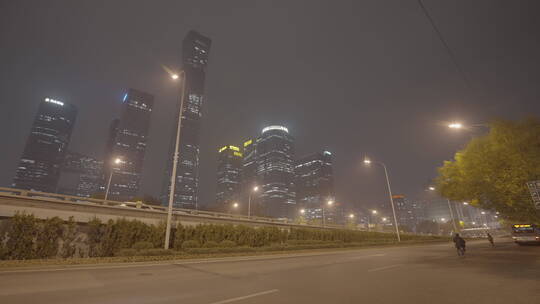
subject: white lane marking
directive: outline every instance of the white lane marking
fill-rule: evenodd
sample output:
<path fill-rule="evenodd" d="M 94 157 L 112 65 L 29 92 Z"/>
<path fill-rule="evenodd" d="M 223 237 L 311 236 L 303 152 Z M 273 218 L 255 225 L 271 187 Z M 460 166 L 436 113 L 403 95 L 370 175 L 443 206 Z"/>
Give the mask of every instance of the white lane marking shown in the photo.
<path fill-rule="evenodd" d="M 387 255 L 383 253 L 378 254 L 368 255 L 358 256 L 347 258 L 350 260 L 360 259 L 370 257 L 379 257 Z"/>
<path fill-rule="evenodd" d="M 373 272 L 383 270 L 389 269 L 401 266 L 402 265 L 397 264 L 396 265 L 392 265 L 376 268 L 368 270 L 368 272 Z"/>
<path fill-rule="evenodd" d="M 302 257 L 312 257 L 324 255 L 344 254 L 352 252 L 350 251 L 332 251 L 328 252 L 309 253 L 299 254 L 288 254 L 284 255 L 282 254 L 258 256 L 236 257 L 213 258 L 188 261 L 174 262 L 174 260 L 168 261 L 139 264 L 117 265 L 113 265 L 87 266 L 89 267 L 81 266 L 76 266 L 72 267 L 68 266 L 65 268 L 54 268 L 32 269 L 8 270 L 0 270 L 0 277 L 2 274 L 19 273 L 44 272 L 71 271 L 82 270 L 120 269 L 129 268 L 159 266 L 182 265 L 228 262 L 250 261 L 291 258 Z M 381 256 L 386 254 L 375 254 L 373 255 L 367 255 L 361 257 Z"/>
<path fill-rule="evenodd" d="M 280 290 L 276 289 L 271 289 L 273 290 L 269 290 L 261 292 L 248 295 L 234 298 L 224 300 L 216 302 L 212 302 L 211 304 L 221 304 L 234 302 L 239 301 L 246 299 L 264 295 L 277 292 Z"/>

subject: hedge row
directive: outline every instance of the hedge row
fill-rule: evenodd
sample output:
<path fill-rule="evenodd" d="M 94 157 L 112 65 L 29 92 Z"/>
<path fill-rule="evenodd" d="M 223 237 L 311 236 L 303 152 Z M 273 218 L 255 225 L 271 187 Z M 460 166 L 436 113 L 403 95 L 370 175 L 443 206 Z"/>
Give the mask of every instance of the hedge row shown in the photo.
<path fill-rule="evenodd" d="M 136 255 L 168 255 L 170 251 L 156 251 L 156 248 L 163 248 L 165 231 L 165 224 L 151 225 L 135 220 L 120 219 L 103 223 L 99 220 L 95 219 L 86 224 L 77 225 L 71 218 L 67 223 L 56 217 L 45 220 L 36 219 L 33 215 L 18 214 L 0 226 L 0 258 L 13 260 L 60 257 L 64 258 L 77 257 L 107 257 L 117 255 L 127 256 Z M 171 231 L 171 247 L 177 250 L 195 253 L 199 251 L 218 252 L 243 252 L 250 249 L 244 248 L 280 248 L 285 251 L 293 247 L 320 248 L 344 247 L 348 244 L 389 243 L 395 242 L 395 235 L 386 233 L 369 232 L 340 229 L 328 230 L 305 228 L 280 229 L 276 227 L 261 227 L 257 228 L 241 225 L 224 225 L 203 224 L 195 226 L 187 226 L 179 225 Z M 403 235 L 402 240 L 432 240 L 438 237 L 425 236 Z"/>

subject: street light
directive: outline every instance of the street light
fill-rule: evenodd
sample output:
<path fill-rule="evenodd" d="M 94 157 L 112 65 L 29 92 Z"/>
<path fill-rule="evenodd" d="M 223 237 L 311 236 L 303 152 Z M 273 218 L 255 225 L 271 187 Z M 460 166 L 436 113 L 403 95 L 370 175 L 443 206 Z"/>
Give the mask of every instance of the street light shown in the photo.
<path fill-rule="evenodd" d="M 378 213 L 377 210 L 372 210 L 372 214 L 376 215 Z"/>
<path fill-rule="evenodd" d="M 260 187 L 256 186 L 254 187 L 253 187 L 252 191 L 250 191 L 248 199 L 248 218 L 250 218 L 251 214 L 251 204 L 252 194 L 258 191 Z"/>
<path fill-rule="evenodd" d="M 185 91 L 185 81 L 186 83 L 185 71 L 181 70 L 180 75 L 172 72 L 171 77 L 174 81 L 181 77 L 182 82 L 181 89 L 180 104 L 177 122 L 177 128 L 174 153 L 173 160 L 169 193 L 168 209 L 167 214 L 166 231 L 165 235 L 164 248 L 169 249 L 172 216 L 172 212 L 174 196 L 176 181 L 176 177 L 177 167 L 179 156 L 179 149 L 180 141 L 181 127 L 182 113 L 184 101 Z"/>
<path fill-rule="evenodd" d="M 300 212 L 302 215 L 305 214 L 306 210 L 304 209 L 300 209 Z"/>
<path fill-rule="evenodd" d="M 350 215 L 349 213 L 349 218 L 353 219 L 355 216 L 355 215 L 351 213 Z"/>
<path fill-rule="evenodd" d="M 447 202 L 450 214 L 451 219 L 453 224 L 454 231 L 456 232 L 458 231 L 453 212 L 451 205 L 451 203 L 449 199 L 447 197 Z M 437 189 L 433 186 L 430 186 L 428 189 L 431 191 L 435 191 Z M 458 216 L 459 218 L 459 215 Z"/>
<path fill-rule="evenodd" d="M 390 200 L 394 219 L 395 224 L 396 234 L 398 242 L 400 242 L 401 241 L 399 229 L 396 214 L 392 195 L 390 183 L 388 175 L 387 168 L 385 164 L 381 162 L 374 162 L 382 166 L 384 169 L 386 179 L 388 190 Z M 373 162 L 369 159 L 365 158 L 363 162 L 367 165 L 369 165 Z"/>
<path fill-rule="evenodd" d="M 110 173 L 108 181 L 104 198 L 104 200 L 107 200 L 108 198 L 108 194 L 110 189 L 110 185 L 112 180 L 112 177 L 114 172 L 114 168 L 113 166 L 114 164 L 118 165 L 123 161 L 119 158 L 116 158 L 112 163 L 111 162 Z"/>
<path fill-rule="evenodd" d="M 322 225 L 324 228 L 326 224 L 325 221 L 325 208 L 323 203 L 322 208 Z M 329 206 L 333 205 L 334 201 L 332 200 L 328 200 L 327 203 L 328 207 Z"/>
<path fill-rule="evenodd" d="M 469 205 L 469 203 L 467 202 L 463 202 L 463 205 Z"/>
<path fill-rule="evenodd" d="M 236 208 L 234 209 L 238 208 L 239 204 L 238 203 L 234 203 L 233 206 L 233 208 Z"/>
<path fill-rule="evenodd" d="M 449 128 L 454 129 L 459 129 L 463 128 L 463 125 L 462 124 L 458 122 L 453 122 L 455 123 L 450 123 L 448 126 Z"/>

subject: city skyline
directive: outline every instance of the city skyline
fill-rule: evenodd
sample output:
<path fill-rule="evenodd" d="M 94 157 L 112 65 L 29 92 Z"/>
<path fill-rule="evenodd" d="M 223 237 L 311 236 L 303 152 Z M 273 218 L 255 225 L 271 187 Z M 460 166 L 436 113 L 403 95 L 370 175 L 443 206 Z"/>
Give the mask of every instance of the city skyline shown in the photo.
<path fill-rule="evenodd" d="M 396 192 L 413 198 L 435 174 L 434 169 L 464 144 L 471 135 L 445 130 L 443 122 L 459 119 L 466 123 L 483 123 L 493 116 L 518 117 L 539 111 L 536 93 L 524 85 L 535 78 L 524 79 L 525 72 L 516 70 L 516 65 L 532 70 L 536 61 L 527 61 L 538 45 L 527 37 L 531 21 L 526 15 L 520 22 L 508 24 L 504 33 L 517 33 L 514 45 L 496 41 L 489 25 L 493 18 L 483 14 L 481 5 L 468 4 L 466 11 L 481 26 L 470 32 L 471 37 L 484 37 L 476 41 L 449 41 L 477 90 L 481 92 L 488 88 L 494 91 L 473 104 L 465 95 L 462 82 L 421 15 L 409 14 L 414 8 L 398 8 L 391 5 L 378 7 L 367 4 L 353 11 L 380 12 L 406 23 L 412 29 L 404 35 L 417 37 L 414 55 L 397 34 L 382 25 L 362 32 L 361 43 L 341 39 L 343 35 L 352 33 L 340 23 L 328 24 L 333 31 L 324 31 L 316 40 L 303 28 L 313 20 L 303 18 L 296 33 L 290 33 L 290 22 L 268 29 L 269 20 L 262 18 L 253 24 L 253 30 L 259 31 L 266 40 L 253 36 L 254 43 L 244 44 L 248 32 L 237 27 L 220 28 L 206 18 L 206 7 L 201 7 L 201 19 L 190 19 L 190 23 L 202 25 L 196 29 L 212 38 L 220 49 L 213 54 L 207 85 L 208 103 L 204 104 L 205 124 L 201 130 L 201 170 L 202 204 L 209 204 L 214 197 L 215 148 L 243 137 L 246 129 L 254 130 L 273 123 L 286 125 L 295 134 L 299 156 L 317 150 L 327 149 L 336 155 L 336 193 L 338 200 L 357 205 L 386 201 L 383 175 L 377 170 L 361 167 L 361 159 L 366 153 L 387 163 Z M 37 101 L 48 95 L 75 102 L 84 118 L 77 121 L 72 141 L 73 149 L 97 158 L 103 158 L 103 145 L 98 142 L 106 137 L 108 121 L 117 116 L 121 98 L 127 86 L 154 93 L 159 104 L 155 114 L 157 118 L 150 131 L 149 163 L 144 170 L 142 194 L 159 195 L 169 140 L 175 103 L 178 99 L 178 84 L 171 84 L 160 65 L 180 67 L 178 37 L 182 37 L 193 27 L 181 24 L 162 27 L 175 18 L 164 18 L 156 27 L 137 27 L 137 32 L 157 47 L 151 57 L 150 47 L 131 48 L 130 56 L 122 57 L 115 66 L 110 60 L 118 53 L 125 54 L 127 45 L 138 45 L 139 37 L 124 29 L 119 30 L 129 43 L 115 43 L 111 37 L 103 38 L 110 46 L 91 34 L 88 39 L 96 50 L 85 51 L 83 42 L 74 42 L 76 52 L 65 53 L 68 49 L 55 35 L 64 30 L 57 22 L 47 22 L 39 48 L 52 59 L 38 57 L 32 66 L 23 54 L 7 54 L 5 67 L 14 76 L 2 82 L 2 99 L 11 110 L 2 121 L 4 136 L 12 145 L 7 149 L 0 183 L 9 185 L 24 144 Z M 449 8 L 442 4 L 425 3 L 444 33 L 452 37 L 451 25 L 462 13 L 461 8 L 444 18 L 436 12 Z M 521 63 L 497 62 L 500 72 L 495 80 L 483 66 L 493 61 L 500 49 L 522 59 Z M 332 64 L 326 63 L 334 46 L 345 40 L 350 50 L 361 51 L 359 60 L 347 51 Z M 292 62 L 281 46 L 287 45 L 303 54 L 305 63 Z M 38 20 L 58 20 L 50 14 L 69 14 L 67 9 L 36 16 L 38 11 L 29 13 Z M 477 48 L 473 56 L 478 63 L 463 55 L 465 42 L 473 43 Z M 34 34 L 32 27 L 22 25 L 23 19 L 10 21 L 25 33 Z M 375 35 L 397 46 L 395 51 L 376 39 Z M 300 19 L 300 5 L 289 8 L 292 14 Z M 316 4 L 308 10 L 315 14 L 325 11 Z M 21 42 L 6 29 L 5 35 L 16 44 Z M 279 11 L 271 10 L 274 17 L 288 21 Z M 524 8 L 505 6 L 498 8 L 518 12 Z M 319 45 L 321 38 L 324 45 L 308 53 L 301 51 Z M 23 78 L 19 70 L 33 73 L 31 79 Z M 264 6 L 254 10 L 254 16 L 269 8 Z M 157 37 L 160 28 L 172 29 Z M 527 46 L 524 54 L 516 46 Z M 305 86 L 325 90 L 304 90 Z M 345 8 L 335 13 L 347 14 Z M 268 53 L 276 60 L 266 60 Z M 391 57 L 394 64 L 386 64 Z M 118 21 L 106 20 L 111 25 Z M 113 5 L 112 11 L 120 9 Z"/>

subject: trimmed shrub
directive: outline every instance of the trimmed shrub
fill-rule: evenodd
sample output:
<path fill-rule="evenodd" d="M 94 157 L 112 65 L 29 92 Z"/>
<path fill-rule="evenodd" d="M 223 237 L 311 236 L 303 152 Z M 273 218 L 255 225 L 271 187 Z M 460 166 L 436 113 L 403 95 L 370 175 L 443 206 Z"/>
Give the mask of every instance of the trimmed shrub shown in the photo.
<path fill-rule="evenodd" d="M 35 252 L 33 256 L 35 258 L 50 258 L 56 256 L 59 248 L 58 240 L 62 237 L 63 231 L 63 221 L 57 217 L 53 217 L 41 222 L 41 225 L 38 225 L 39 229 L 37 235 L 35 243 Z"/>
<path fill-rule="evenodd" d="M 230 248 L 235 247 L 238 245 L 233 241 L 228 240 L 224 240 L 219 243 L 219 247 L 226 248 Z"/>
<path fill-rule="evenodd" d="M 200 248 L 201 246 L 201 245 L 198 241 L 194 240 L 187 240 L 182 243 L 182 249 L 193 248 Z"/>
<path fill-rule="evenodd" d="M 219 243 L 218 243 L 214 241 L 206 241 L 208 242 L 204 243 L 203 247 L 206 248 L 214 248 L 219 247 Z"/>
<path fill-rule="evenodd" d="M 23 213 L 17 213 L 11 220 L 11 224 L 8 230 L 8 239 L 5 248 L 8 259 L 30 259 L 35 257 L 34 246 L 34 242 L 38 229 L 38 221 L 34 216 Z"/>
<path fill-rule="evenodd" d="M 142 242 L 138 242 L 134 244 L 133 244 L 132 248 L 138 250 L 148 249 L 152 249 L 154 248 L 154 244 L 150 242 L 146 241 L 140 241 Z"/>
<path fill-rule="evenodd" d="M 153 248 L 155 249 L 147 249 L 141 250 L 137 253 L 141 256 L 160 256 L 175 255 L 177 252 L 173 250 L 167 249 L 159 249 Z"/>
<path fill-rule="evenodd" d="M 139 254 L 138 250 L 131 248 L 126 248 L 118 250 L 115 254 L 115 256 L 125 257 L 136 256 Z"/>

